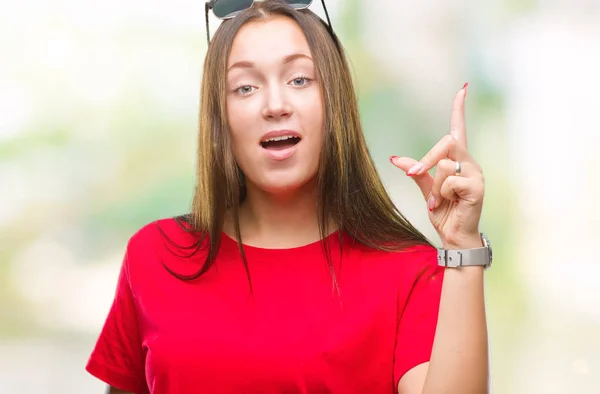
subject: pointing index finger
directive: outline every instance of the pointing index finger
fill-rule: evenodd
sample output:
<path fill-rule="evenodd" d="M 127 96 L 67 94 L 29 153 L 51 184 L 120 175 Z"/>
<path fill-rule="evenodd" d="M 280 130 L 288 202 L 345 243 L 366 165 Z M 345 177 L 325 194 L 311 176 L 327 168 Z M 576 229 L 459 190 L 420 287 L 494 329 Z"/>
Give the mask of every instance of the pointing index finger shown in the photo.
<path fill-rule="evenodd" d="M 465 101 L 467 93 L 468 83 L 466 83 L 463 87 L 455 96 L 452 108 L 450 126 L 450 133 L 460 144 L 466 148 L 467 146 L 466 124 L 465 119 Z"/>

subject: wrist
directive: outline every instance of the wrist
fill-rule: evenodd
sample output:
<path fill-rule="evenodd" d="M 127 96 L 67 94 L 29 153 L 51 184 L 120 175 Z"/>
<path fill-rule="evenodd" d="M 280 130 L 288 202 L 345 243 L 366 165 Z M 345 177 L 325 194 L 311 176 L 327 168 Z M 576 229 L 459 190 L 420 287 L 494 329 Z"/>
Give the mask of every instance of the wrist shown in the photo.
<path fill-rule="evenodd" d="M 492 265 L 492 253 L 491 244 L 486 236 L 482 232 L 479 235 L 461 236 L 460 242 L 448 242 L 447 237 L 443 241 L 443 248 L 438 248 L 438 265 L 448 268 L 479 267 L 487 270 Z"/>
<path fill-rule="evenodd" d="M 466 236 L 451 240 L 442 240 L 442 244 L 444 249 L 449 250 L 456 250 L 473 249 L 485 247 L 484 246 L 480 233 L 477 233 L 472 235 Z"/>

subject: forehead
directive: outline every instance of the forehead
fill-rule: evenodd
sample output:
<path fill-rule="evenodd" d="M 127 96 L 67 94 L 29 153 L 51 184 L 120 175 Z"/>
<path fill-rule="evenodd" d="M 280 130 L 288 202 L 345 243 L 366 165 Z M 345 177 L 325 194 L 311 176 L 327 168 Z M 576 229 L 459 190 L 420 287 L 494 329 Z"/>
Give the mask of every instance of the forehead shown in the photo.
<path fill-rule="evenodd" d="M 233 41 L 230 55 L 228 61 L 228 66 L 240 61 L 245 61 L 258 62 L 276 58 L 282 58 L 292 53 L 300 53 L 310 56 L 310 49 L 303 32 L 295 21 L 287 17 L 281 16 L 274 16 L 265 20 L 253 21 L 246 24 L 240 28 Z"/>

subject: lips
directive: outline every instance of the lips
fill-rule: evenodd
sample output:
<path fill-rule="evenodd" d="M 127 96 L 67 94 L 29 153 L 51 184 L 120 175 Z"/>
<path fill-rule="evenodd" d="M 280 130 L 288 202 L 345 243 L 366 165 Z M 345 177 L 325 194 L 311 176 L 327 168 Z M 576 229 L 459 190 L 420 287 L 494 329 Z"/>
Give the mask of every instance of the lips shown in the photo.
<path fill-rule="evenodd" d="M 289 138 L 294 137 L 298 139 L 301 139 L 301 134 L 293 130 L 285 129 L 281 129 L 283 130 L 277 130 L 271 131 L 265 134 L 261 137 L 260 142 L 261 144 L 272 140 L 280 140 L 284 137 L 285 137 Z"/>
<path fill-rule="evenodd" d="M 300 141 L 300 137 L 290 136 L 281 136 L 279 137 L 274 137 L 265 141 L 261 141 L 261 145 L 264 149 L 273 150 L 282 150 L 291 147 L 295 145 Z"/>
<path fill-rule="evenodd" d="M 275 160 L 283 160 L 292 156 L 301 140 L 300 134 L 292 130 L 275 130 L 277 131 L 272 131 L 262 136 L 260 143 L 262 150 L 267 156 L 269 158 Z"/>

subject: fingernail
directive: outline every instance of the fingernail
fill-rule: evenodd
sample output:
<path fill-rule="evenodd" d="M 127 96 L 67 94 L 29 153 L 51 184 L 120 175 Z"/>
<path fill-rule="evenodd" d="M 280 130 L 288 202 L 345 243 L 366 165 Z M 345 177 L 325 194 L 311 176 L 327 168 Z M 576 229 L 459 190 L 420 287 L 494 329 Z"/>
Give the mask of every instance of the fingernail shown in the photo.
<path fill-rule="evenodd" d="M 435 207 L 436 203 L 436 201 L 435 197 L 431 196 L 429 200 L 428 201 L 428 207 L 429 211 L 433 211 Z"/>
<path fill-rule="evenodd" d="M 463 87 L 463 88 L 465 91 L 465 99 L 467 95 L 467 91 L 469 83 L 467 82 L 466 82 Z"/>
<path fill-rule="evenodd" d="M 391 156 L 389 159 L 392 164 L 395 165 L 395 161 L 397 158 L 397 156 Z"/>
<path fill-rule="evenodd" d="M 407 175 L 411 176 L 414 175 L 415 175 L 423 169 L 424 165 L 422 162 L 419 162 L 413 166 L 407 171 Z"/>

